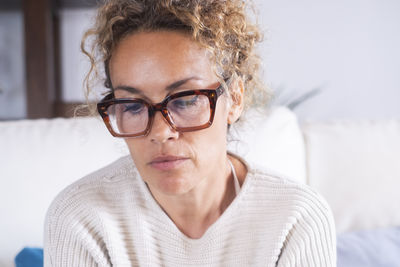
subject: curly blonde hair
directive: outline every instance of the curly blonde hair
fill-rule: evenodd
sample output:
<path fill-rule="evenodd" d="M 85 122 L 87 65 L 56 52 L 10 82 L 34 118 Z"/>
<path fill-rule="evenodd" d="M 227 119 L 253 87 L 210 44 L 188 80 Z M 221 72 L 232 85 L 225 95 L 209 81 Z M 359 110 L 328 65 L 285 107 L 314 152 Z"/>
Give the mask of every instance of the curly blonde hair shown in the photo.
<path fill-rule="evenodd" d="M 254 53 L 256 43 L 261 41 L 262 36 L 257 26 L 249 21 L 246 15 L 246 6 L 244 0 L 106 0 L 98 9 L 95 25 L 85 33 L 81 45 L 82 52 L 89 57 L 91 66 L 85 80 L 87 98 L 92 91 L 93 83 L 100 77 L 98 65 L 103 64 L 104 70 L 104 86 L 112 90 L 109 72 L 108 64 L 114 49 L 122 38 L 130 34 L 141 31 L 151 31 L 168 30 L 181 31 L 188 34 L 199 44 L 210 52 L 212 59 L 215 63 L 214 70 L 221 83 L 229 77 L 240 77 L 244 83 L 245 93 L 245 109 L 251 105 L 264 104 L 268 101 L 269 92 L 259 78 L 259 57 Z M 86 50 L 89 38 L 92 42 Z"/>

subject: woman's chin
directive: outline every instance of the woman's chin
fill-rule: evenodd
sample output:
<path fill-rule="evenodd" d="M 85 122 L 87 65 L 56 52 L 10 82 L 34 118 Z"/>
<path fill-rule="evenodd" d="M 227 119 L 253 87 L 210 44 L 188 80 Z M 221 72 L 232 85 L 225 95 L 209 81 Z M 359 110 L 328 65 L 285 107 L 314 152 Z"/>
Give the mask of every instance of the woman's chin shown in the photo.
<path fill-rule="evenodd" d="M 176 195 L 174 196 L 182 195 L 190 191 L 192 188 L 191 184 L 187 179 L 183 178 L 167 178 L 160 182 L 159 187 L 160 191 L 165 194 L 168 195 Z"/>
<path fill-rule="evenodd" d="M 194 186 L 196 184 L 195 177 L 190 169 L 190 165 L 185 164 L 179 168 L 173 168 L 172 170 L 162 171 L 151 166 L 146 170 L 147 174 L 142 177 L 146 177 L 146 181 L 152 191 L 155 190 L 159 193 L 167 195 L 181 195 L 186 193 L 190 191 Z"/>
<path fill-rule="evenodd" d="M 182 195 L 190 191 L 193 187 L 192 183 L 188 179 L 181 176 L 166 176 L 162 177 L 158 177 L 152 181 L 147 181 L 151 191 L 155 190 L 159 193 L 164 194 L 162 195 L 177 196 Z"/>

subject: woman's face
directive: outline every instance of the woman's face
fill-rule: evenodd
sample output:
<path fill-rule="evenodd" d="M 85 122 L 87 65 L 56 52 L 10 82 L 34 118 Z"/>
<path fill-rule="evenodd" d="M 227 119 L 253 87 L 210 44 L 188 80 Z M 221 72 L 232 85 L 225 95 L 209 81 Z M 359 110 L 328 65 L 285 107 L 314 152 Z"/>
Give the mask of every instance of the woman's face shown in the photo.
<path fill-rule="evenodd" d="M 217 102 L 214 121 L 211 127 L 199 131 L 179 133 L 170 127 L 160 112 L 156 112 L 151 130 L 147 136 L 136 138 L 125 138 L 132 157 L 139 172 L 152 191 L 170 195 L 186 194 L 201 184 L 206 185 L 210 183 L 215 175 L 225 169 L 226 163 L 226 141 L 227 123 L 235 121 L 240 115 L 241 110 L 234 108 L 235 104 L 229 106 L 227 98 L 228 94 L 224 93 Z M 113 52 L 110 62 L 110 76 L 116 98 L 141 98 L 153 103 L 159 103 L 168 95 L 183 91 L 197 89 L 216 89 L 219 84 L 206 50 L 201 48 L 187 36 L 182 33 L 170 31 L 160 31 L 158 32 L 143 32 L 130 35 L 121 40 Z"/>

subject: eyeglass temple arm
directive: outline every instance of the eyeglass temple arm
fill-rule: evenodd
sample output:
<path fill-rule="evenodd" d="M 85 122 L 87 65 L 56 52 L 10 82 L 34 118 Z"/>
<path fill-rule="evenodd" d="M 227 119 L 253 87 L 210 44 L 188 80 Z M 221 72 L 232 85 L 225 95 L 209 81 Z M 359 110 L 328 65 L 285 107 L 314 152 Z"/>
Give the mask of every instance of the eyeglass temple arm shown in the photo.
<path fill-rule="evenodd" d="M 221 86 L 219 86 L 216 90 L 217 97 L 218 97 L 223 94 L 224 90 L 225 89 Z"/>
<path fill-rule="evenodd" d="M 111 92 L 109 93 L 100 100 L 98 104 L 99 104 L 106 101 L 114 99 L 114 94 L 115 93 Z"/>
<path fill-rule="evenodd" d="M 216 90 L 217 96 L 218 97 L 223 94 L 224 90 L 222 83 Z M 226 85 L 229 86 L 230 82 L 231 82 L 231 78 L 225 78 L 224 80 Z"/>

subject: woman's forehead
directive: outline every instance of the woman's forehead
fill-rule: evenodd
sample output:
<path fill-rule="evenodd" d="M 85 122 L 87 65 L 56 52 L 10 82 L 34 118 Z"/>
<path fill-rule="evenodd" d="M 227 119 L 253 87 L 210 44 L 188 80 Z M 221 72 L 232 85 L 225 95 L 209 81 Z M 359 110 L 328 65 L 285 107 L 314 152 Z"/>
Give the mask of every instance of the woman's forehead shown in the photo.
<path fill-rule="evenodd" d="M 130 35 L 121 40 L 113 51 L 110 62 L 112 67 L 118 67 L 118 65 L 139 65 L 142 69 L 148 65 L 155 67 L 160 67 L 167 66 L 177 68 L 187 68 L 191 66 L 195 67 L 198 65 L 211 65 L 210 57 L 208 51 L 185 34 L 179 32 L 165 31 L 161 31 L 157 32 L 142 32 Z"/>
<path fill-rule="evenodd" d="M 121 40 L 114 51 L 110 61 L 110 77 L 114 88 L 121 86 L 129 86 L 140 89 L 148 87 L 167 87 L 171 84 L 187 79 L 189 84 L 204 86 L 211 81 L 215 81 L 216 79 L 212 63 L 206 49 L 202 48 L 189 37 L 181 32 L 160 31 L 162 32 L 144 32 L 133 34 Z M 196 79 L 188 79 L 191 77 L 196 77 Z"/>

